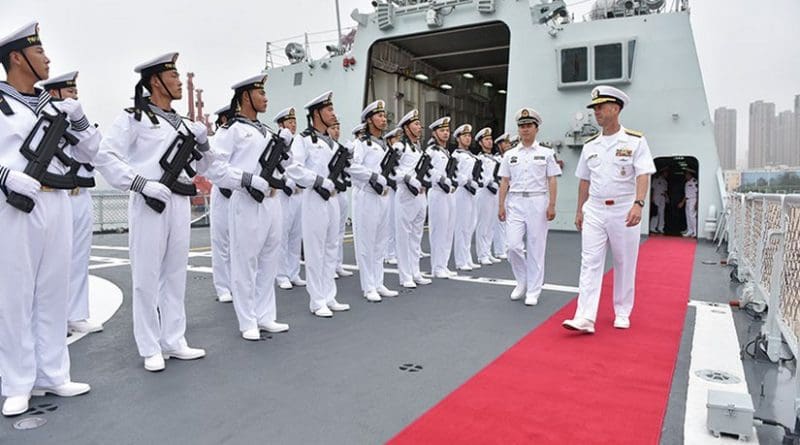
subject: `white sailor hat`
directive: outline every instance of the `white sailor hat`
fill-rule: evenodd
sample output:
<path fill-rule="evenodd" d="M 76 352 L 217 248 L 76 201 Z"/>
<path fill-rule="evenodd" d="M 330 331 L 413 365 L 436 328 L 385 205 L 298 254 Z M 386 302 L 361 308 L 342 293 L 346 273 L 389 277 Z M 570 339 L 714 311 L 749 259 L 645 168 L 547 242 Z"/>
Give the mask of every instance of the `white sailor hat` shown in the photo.
<path fill-rule="evenodd" d="M 503 141 L 510 142 L 510 136 L 508 133 L 504 133 L 494 140 L 495 143 L 498 144 Z"/>
<path fill-rule="evenodd" d="M 244 91 L 254 89 L 263 89 L 268 75 L 262 74 L 258 74 L 258 75 L 250 77 L 239 82 L 231 86 L 231 89 L 238 93 Z"/>
<path fill-rule="evenodd" d="M 429 129 L 434 131 L 439 129 L 442 128 L 449 128 L 450 121 L 450 117 L 446 116 L 435 121 L 431 124 L 429 125 Z"/>
<path fill-rule="evenodd" d="M 384 140 L 388 140 L 390 138 L 394 138 L 399 137 L 402 130 L 402 128 L 398 126 L 398 127 L 386 133 L 383 137 Z"/>
<path fill-rule="evenodd" d="M 366 125 L 363 123 L 361 123 L 357 125 L 351 130 L 351 135 L 357 136 L 362 133 L 365 129 Z"/>
<path fill-rule="evenodd" d="M 304 106 L 309 112 L 319 108 L 322 108 L 333 104 L 332 99 L 333 93 L 332 91 L 328 91 L 313 99 Z"/>
<path fill-rule="evenodd" d="M 170 52 L 157 57 L 141 64 L 135 67 L 134 71 L 141 74 L 143 78 L 162 72 L 176 69 L 176 63 L 179 53 L 177 52 Z"/>
<path fill-rule="evenodd" d="M 527 107 L 523 107 L 516 113 L 515 118 L 518 126 L 520 125 L 533 123 L 538 127 L 542 124 L 542 119 L 539 113 L 535 110 L 531 108 Z"/>
<path fill-rule="evenodd" d="M 518 134 L 516 134 L 509 139 L 511 140 L 509 140 L 512 145 L 519 143 L 520 139 L 520 138 Z"/>
<path fill-rule="evenodd" d="M 215 113 L 218 116 L 225 115 L 229 113 L 231 109 L 230 104 L 228 104 L 217 110 Z"/>
<path fill-rule="evenodd" d="M 385 111 L 385 102 L 382 100 L 376 100 L 365 107 L 362 111 L 360 116 L 362 122 L 367 122 L 365 121 L 374 115 Z"/>
<path fill-rule="evenodd" d="M 295 109 L 294 107 L 290 107 L 284 109 L 277 113 L 274 118 L 274 122 L 279 124 L 287 120 L 296 119 Z"/>
<path fill-rule="evenodd" d="M 592 102 L 586 106 L 588 108 L 592 108 L 599 104 L 610 102 L 617 103 L 622 109 L 630 101 L 629 97 L 622 91 L 614 87 L 605 85 L 601 85 L 594 88 L 591 93 Z"/>
<path fill-rule="evenodd" d="M 400 127 L 411 124 L 412 122 L 420 120 L 419 116 L 419 112 L 417 109 L 413 109 L 404 115 L 398 123 L 397 126 Z"/>
<path fill-rule="evenodd" d="M 4 57 L 13 51 L 20 51 L 28 47 L 42 44 L 39 34 L 38 22 L 31 22 L 11 33 L 0 38 L 0 57 Z"/>
<path fill-rule="evenodd" d="M 476 133 L 476 135 L 475 139 L 479 142 L 482 138 L 487 137 L 491 138 L 492 136 L 492 132 L 491 128 L 487 127 L 485 127 Z"/>
<path fill-rule="evenodd" d="M 464 124 L 455 129 L 454 133 L 453 131 L 453 136 L 456 138 L 464 134 L 471 134 L 472 132 L 472 126 L 469 124 Z"/>
<path fill-rule="evenodd" d="M 40 83 L 41 88 L 45 90 L 68 88 L 75 87 L 76 85 L 76 80 L 78 75 L 78 71 L 74 71 L 58 76 L 52 77 Z"/>

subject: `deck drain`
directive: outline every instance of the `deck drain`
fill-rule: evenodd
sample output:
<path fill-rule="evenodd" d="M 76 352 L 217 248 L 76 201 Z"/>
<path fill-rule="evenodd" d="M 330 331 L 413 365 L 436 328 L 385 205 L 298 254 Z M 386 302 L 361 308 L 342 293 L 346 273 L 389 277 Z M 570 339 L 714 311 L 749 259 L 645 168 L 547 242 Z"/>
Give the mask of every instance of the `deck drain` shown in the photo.
<path fill-rule="evenodd" d="M 704 260 L 703 259 L 702 264 L 709 265 L 714 265 L 718 264 L 718 261 L 714 260 Z"/>
<path fill-rule="evenodd" d="M 414 289 L 404 288 L 400 290 L 399 289 L 399 294 L 409 294 L 414 292 Z"/>
<path fill-rule="evenodd" d="M 423 366 L 415 364 L 410 363 L 406 363 L 399 366 L 399 370 L 413 373 L 421 371 L 423 368 Z"/>
<path fill-rule="evenodd" d="M 30 430 L 38 428 L 45 424 L 46 424 L 47 420 L 41 417 L 27 417 L 14 422 L 13 427 L 18 430 Z"/>
<path fill-rule="evenodd" d="M 30 408 L 28 412 L 32 415 L 42 415 L 47 413 L 56 411 L 58 408 L 58 406 L 50 403 L 45 403 L 43 404 L 37 405 Z"/>
<path fill-rule="evenodd" d="M 717 383 L 728 384 L 735 384 L 740 382 L 742 380 L 740 378 L 733 375 L 724 371 L 713 370 L 709 369 L 695 371 L 695 375 L 706 381 Z"/>
<path fill-rule="evenodd" d="M 205 280 L 209 279 L 209 276 L 207 275 L 196 275 L 191 278 L 194 280 Z"/>

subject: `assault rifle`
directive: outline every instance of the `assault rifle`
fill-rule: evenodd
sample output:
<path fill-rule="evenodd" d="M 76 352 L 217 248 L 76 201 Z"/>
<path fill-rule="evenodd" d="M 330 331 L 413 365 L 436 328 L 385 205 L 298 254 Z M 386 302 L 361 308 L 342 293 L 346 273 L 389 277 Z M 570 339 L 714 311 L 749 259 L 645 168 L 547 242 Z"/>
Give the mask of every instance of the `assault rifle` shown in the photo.
<path fill-rule="evenodd" d="M 387 186 L 395 190 L 397 185 L 395 180 L 391 178 L 396 174 L 396 169 L 399 164 L 400 159 L 400 155 L 399 151 L 391 147 L 387 147 L 386 153 L 381 161 L 380 166 L 381 170 L 380 174 L 386 179 Z M 369 181 L 371 187 L 374 189 L 377 194 L 382 195 L 385 188 L 376 180 L 371 177 Z"/>
<path fill-rule="evenodd" d="M 159 182 L 168 187 L 173 193 L 183 196 L 195 196 L 197 193 L 196 186 L 192 183 L 187 184 L 178 180 L 182 172 L 186 172 L 190 178 L 195 176 L 196 172 L 191 166 L 191 162 L 202 159 L 202 155 L 196 148 L 197 144 L 194 136 L 179 133 L 164 153 L 159 161 L 160 166 L 164 170 Z M 143 196 L 147 205 L 158 213 L 162 213 L 166 205 L 163 201 L 151 197 Z"/>
<path fill-rule="evenodd" d="M 471 177 L 473 181 L 477 182 L 479 186 L 482 180 L 482 161 L 476 158 L 472 168 Z M 466 190 L 470 192 L 471 194 L 475 195 L 478 189 L 473 188 L 469 183 L 465 185 Z"/>
<path fill-rule="evenodd" d="M 487 189 L 493 194 L 497 194 L 498 189 L 496 188 L 494 184 L 498 184 L 499 186 L 500 181 L 499 172 L 500 162 L 496 162 L 493 172 L 493 181 L 495 181 L 487 185 Z"/>
<path fill-rule="evenodd" d="M 335 189 L 340 192 L 344 192 L 351 183 L 349 175 L 346 170 L 350 165 L 351 160 L 349 152 L 346 147 L 340 145 L 328 164 L 329 173 L 328 178 L 334 183 Z M 326 202 L 332 194 L 320 184 L 314 184 L 314 189 Z"/>
<path fill-rule="evenodd" d="M 262 168 L 259 175 L 269 183 L 270 187 L 283 190 L 290 197 L 292 193 L 292 189 L 287 186 L 285 180 L 274 176 L 276 170 L 280 173 L 284 173 L 284 169 L 281 162 L 290 158 L 288 152 L 289 148 L 279 136 L 273 135 L 270 141 L 267 145 L 259 158 L 259 163 Z M 247 191 L 257 202 L 261 203 L 265 196 L 261 191 L 251 187 L 247 187 Z"/>
<path fill-rule="evenodd" d="M 457 159 L 451 154 L 445 168 L 445 174 L 440 180 L 438 184 L 446 194 L 451 192 L 451 187 L 446 183 L 445 179 L 449 179 L 455 183 L 455 181 L 458 163 Z"/>
<path fill-rule="evenodd" d="M 429 155 L 423 152 L 415 167 L 416 178 L 424 188 L 430 188 L 432 184 L 426 178 L 430 171 L 432 167 L 431 159 Z M 419 190 L 414 189 L 410 184 L 406 183 L 407 186 L 414 196 L 418 196 Z"/>

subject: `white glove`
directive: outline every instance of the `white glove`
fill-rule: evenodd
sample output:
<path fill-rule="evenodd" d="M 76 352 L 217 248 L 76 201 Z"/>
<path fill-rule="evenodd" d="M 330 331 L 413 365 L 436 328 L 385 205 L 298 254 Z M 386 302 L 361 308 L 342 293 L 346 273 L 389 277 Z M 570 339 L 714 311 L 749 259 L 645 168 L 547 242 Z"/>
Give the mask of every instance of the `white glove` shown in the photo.
<path fill-rule="evenodd" d="M 169 201 L 171 193 L 168 187 L 161 183 L 156 181 L 148 180 L 142 189 L 141 193 L 148 197 L 156 199 L 165 203 Z"/>
<path fill-rule="evenodd" d="M 189 129 L 190 129 L 197 143 L 202 145 L 208 142 L 207 128 L 204 124 L 197 122 L 191 122 L 189 125 Z"/>
<path fill-rule="evenodd" d="M 5 185 L 9 190 L 26 196 L 32 198 L 36 196 L 41 188 L 41 184 L 36 180 L 25 173 L 9 169 L 8 171 L 8 175 L 5 181 Z"/>
<path fill-rule="evenodd" d="M 387 186 L 387 181 L 385 177 L 381 174 L 378 174 L 377 177 L 377 182 L 382 186 Z"/>
<path fill-rule="evenodd" d="M 411 176 L 407 181 L 409 185 L 418 190 L 420 190 L 422 186 L 421 185 L 420 181 L 415 177 Z"/>
<path fill-rule="evenodd" d="M 322 187 L 327 190 L 327 191 L 332 193 L 335 189 L 335 184 L 330 179 L 326 178 L 322 181 Z"/>
<path fill-rule="evenodd" d="M 251 187 L 265 194 L 266 194 L 269 189 L 269 183 L 262 177 L 257 175 L 253 175 L 251 181 L 250 187 Z"/>
<path fill-rule="evenodd" d="M 478 188 L 478 183 L 475 181 L 470 179 L 469 184 L 472 188 Z"/>
<path fill-rule="evenodd" d="M 287 176 L 284 176 L 285 183 L 287 187 L 291 189 L 295 189 L 296 188 L 296 184 L 292 179 Z"/>
<path fill-rule="evenodd" d="M 291 131 L 286 128 L 282 128 L 278 133 L 278 135 L 283 141 L 287 146 L 292 144 L 293 136 L 291 132 Z"/>
<path fill-rule="evenodd" d="M 57 102 L 57 107 L 63 112 L 67 114 L 68 118 L 72 121 L 78 121 L 86 116 L 80 103 L 72 98 L 67 98 L 60 102 Z"/>

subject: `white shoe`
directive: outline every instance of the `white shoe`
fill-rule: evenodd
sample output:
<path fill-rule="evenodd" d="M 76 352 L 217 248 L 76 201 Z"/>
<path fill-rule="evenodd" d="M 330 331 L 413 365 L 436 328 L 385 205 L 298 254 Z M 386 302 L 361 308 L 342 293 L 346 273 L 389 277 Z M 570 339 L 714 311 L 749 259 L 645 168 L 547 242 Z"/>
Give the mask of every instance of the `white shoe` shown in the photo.
<path fill-rule="evenodd" d="M 517 285 L 513 290 L 510 296 L 511 300 L 516 301 L 520 299 L 525 295 L 526 289 L 525 287 L 521 285 Z"/>
<path fill-rule="evenodd" d="M 422 251 L 420 251 L 420 258 L 425 258 L 430 257 L 430 253 Z"/>
<path fill-rule="evenodd" d="M 293 288 L 292 282 L 286 278 L 280 278 L 276 280 L 279 288 L 281 289 L 288 290 Z"/>
<path fill-rule="evenodd" d="M 389 258 L 385 260 L 385 263 L 392 265 L 397 265 L 397 259 L 395 258 Z"/>
<path fill-rule="evenodd" d="M 284 323 L 280 323 L 275 321 L 270 321 L 270 322 L 259 324 L 259 328 L 270 333 L 276 333 L 287 332 L 289 329 L 289 325 Z"/>
<path fill-rule="evenodd" d="M 90 384 L 68 381 L 60 385 L 53 387 L 34 387 L 31 393 L 32 396 L 44 396 L 47 394 L 53 394 L 62 397 L 71 397 L 81 395 L 89 392 L 91 389 Z"/>
<path fill-rule="evenodd" d="M 16 416 L 25 413 L 29 408 L 29 404 L 30 394 L 25 394 L 27 395 L 11 396 L 6 398 L 3 404 L 2 409 L 2 414 L 8 417 L 12 416 Z"/>
<path fill-rule="evenodd" d="M 474 268 L 470 265 L 466 265 L 462 267 L 458 267 L 457 269 L 461 271 L 472 271 L 473 269 Z"/>
<path fill-rule="evenodd" d="M 350 310 L 350 305 L 348 304 L 339 303 L 337 300 L 333 299 L 332 303 L 328 303 L 327 307 L 332 311 L 337 312 L 346 311 Z"/>
<path fill-rule="evenodd" d="M 365 297 L 368 301 L 373 302 L 381 302 L 382 300 L 381 296 L 376 291 L 372 290 L 365 293 Z"/>
<path fill-rule="evenodd" d="M 567 329 L 578 331 L 583 333 L 592 334 L 595 332 L 594 326 L 594 322 L 583 318 L 575 318 L 573 319 L 565 320 L 561 325 Z"/>
<path fill-rule="evenodd" d="M 446 273 L 450 276 L 456 276 L 459 274 L 455 271 L 451 271 L 453 270 L 446 269 Z"/>
<path fill-rule="evenodd" d="M 418 276 L 413 278 L 413 279 L 416 284 L 425 285 L 431 284 L 432 282 L 433 281 L 428 278 L 424 277 L 421 275 Z"/>
<path fill-rule="evenodd" d="M 471 262 L 470 265 L 473 269 L 477 269 L 481 268 L 481 265 L 479 264 L 477 264 L 473 262 Z"/>
<path fill-rule="evenodd" d="M 148 371 L 153 372 L 157 372 L 161 371 L 165 369 L 165 362 L 162 354 L 158 353 L 148 357 L 144 358 L 144 368 Z"/>
<path fill-rule="evenodd" d="M 333 316 L 333 312 L 326 306 L 324 306 L 314 311 L 312 311 L 313 314 L 318 317 L 325 318 L 329 318 Z"/>
<path fill-rule="evenodd" d="M 539 293 L 534 295 L 527 295 L 525 299 L 524 304 L 528 306 L 533 306 L 537 305 L 539 297 Z"/>
<path fill-rule="evenodd" d="M 506 260 L 508 258 L 506 254 L 499 254 L 495 257 L 501 260 Z"/>
<path fill-rule="evenodd" d="M 243 339 L 250 341 L 257 341 L 261 340 L 261 334 L 259 329 L 257 328 L 253 328 L 255 329 L 248 329 L 244 331 L 240 332 Z"/>
<path fill-rule="evenodd" d="M 171 351 L 162 351 L 162 354 L 165 359 L 173 358 L 181 360 L 193 360 L 201 358 L 206 355 L 206 350 L 199 348 L 192 348 L 187 345 L 183 345 L 180 349 Z"/>
<path fill-rule="evenodd" d="M 694 237 L 697 235 L 695 234 L 689 233 L 685 233 L 681 235 L 684 237 Z"/>
<path fill-rule="evenodd" d="M 346 270 L 342 267 L 336 269 L 336 273 L 341 277 L 348 277 L 353 276 L 353 272 Z"/>
<path fill-rule="evenodd" d="M 629 329 L 630 327 L 630 320 L 628 316 L 616 316 L 613 324 L 614 328 L 621 329 Z"/>
<path fill-rule="evenodd" d="M 291 284 L 298 287 L 305 287 L 307 283 L 306 280 L 305 280 L 298 278 L 297 279 L 291 280 Z"/>
<path fill-rule="evenodd" d="M 103 325 L 99 323 L 94 322 L 87 319 L 82 320 L 68 322 L 68 331 L 76 333 L 94 333 L 103 331 Z"/>
<path fill-rule="evenodd" d="M 439 271 L 434 273 L 433 274 L 434 278 L 441 279 L 448 279 L 452 276 L 446 271 Z"/>
<path fill-rule="evenodd" d="M 396 297 L 400 294 L 397 291 L 388 289 L 387 287 L 382 285 L 383 286 L 378 287 L 377 292 L 380 296 L 385 297 Z"/>
<path fill-rule="evenodd" d="M 492 259 L 486 258 L 483 259 L 479 261 L 481 265 L 492 265 L 495 263 L 490 260 Z"/>
<path fill-rule="evenodd" d="M 413 281 L 409 281 L 401 284 L 402 287 L 405 288 L 412 289 L 417 288 L 417 284 Z"/>
<path fill-rule="evenodd" d="M 493 264 L 496 264 L 501 262 L 501 260 L 493 256 L 490 256 L 489 259 Z"/>
<path fill-rule="evenodd" d="M 229 303 L 233 301 L 232 296 L 230 293 L 225 293 L 221 295 L 218 295 L 218 302 L 223 303 Z"/>

